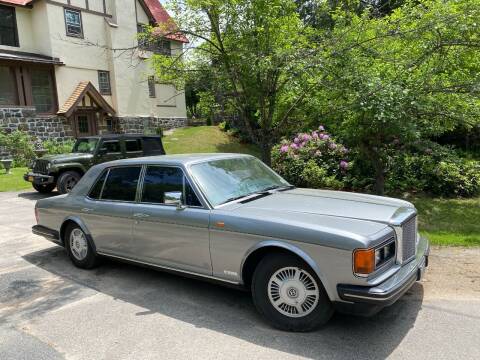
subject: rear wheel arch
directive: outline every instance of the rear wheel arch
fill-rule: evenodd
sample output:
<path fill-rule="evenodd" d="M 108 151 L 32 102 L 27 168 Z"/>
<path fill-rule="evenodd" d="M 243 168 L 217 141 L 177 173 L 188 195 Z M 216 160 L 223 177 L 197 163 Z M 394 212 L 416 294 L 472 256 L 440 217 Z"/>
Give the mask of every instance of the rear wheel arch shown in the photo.
<path fill-rule="evenodd" d="M 293 255 L 308 265 L 315 273 L 317 275 L 326 290 L 326 286 L 324 277 L 315 261 L 305 252 L 297 247 L 288 243 L 271 241 L 273 242 L 268 241 L 268 242 L 257 244 L 254 248 L 249 251 L 242 264 L 241 272 L 243 283 L 248 290 L 251 286 L 252 279 L 256 268 L 263 258 L 268 255 L 275 254 L 282 254 Z"/>
<path fill-rule="evenodd" d="M 60 239 L 64 247 L 66 243 L 65 234 L 67 229 L 70 224 L 80 227 L 85 234 L 89 243 L 91 246 L 95 254 L 97 253 L 96 251 L 96 247 L 92 237 L 88 229 L 85 225 L 80 219 L 70 217 L 66 219 L 65 219 L 61 226 L 60 231 Z"/>

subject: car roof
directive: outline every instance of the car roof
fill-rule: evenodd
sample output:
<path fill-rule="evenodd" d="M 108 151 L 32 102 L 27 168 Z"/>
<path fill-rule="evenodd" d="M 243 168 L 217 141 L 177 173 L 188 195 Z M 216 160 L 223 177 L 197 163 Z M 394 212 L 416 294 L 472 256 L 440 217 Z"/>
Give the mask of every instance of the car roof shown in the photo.
<path fill-rule="evenodd" d="M 254 157 L 248 154 L 228 153 L 196 153 L 194 154 L 182 154 L 168 155 L 150 156 L 125 159 L 102 163 L 105 167 L 127 165 L 148 164 L 158 164 L 181 165 L 185 165 L 202 162 L 215 160 L 245 157 Z"/>
<path fill-rule="evenodd" d="M 82 139 L 101 138 L 109 139 L 128 138 L 161 138 L 161 135 L 154 135 L 134 134 L 104 134 L 102 135 L 98 135 L 86 136 L 78 137 L 78 139 Z"/>

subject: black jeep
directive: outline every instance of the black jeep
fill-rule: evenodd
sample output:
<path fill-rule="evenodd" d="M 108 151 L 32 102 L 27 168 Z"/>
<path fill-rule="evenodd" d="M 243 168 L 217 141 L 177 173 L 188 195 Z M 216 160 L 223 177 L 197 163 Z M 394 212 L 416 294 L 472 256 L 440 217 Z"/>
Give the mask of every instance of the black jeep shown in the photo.
<path fill-rule="evenodd" d="M 35 160 L 32 165 L 29 172 L 24 175 L 24 179 L 32 183 L 34 189 L 42 193 L 50 193 L 56 186 L 59 193 L 62 194 L 70 192 L 86 171 L 92 166 L 101 163 L 118 159 L 131 158 L 144 156 L 165 155 L 161 137 L 152 135 L 100 135 L 78 138 L 71 153 L 56 155 L 47 155 Z"/>

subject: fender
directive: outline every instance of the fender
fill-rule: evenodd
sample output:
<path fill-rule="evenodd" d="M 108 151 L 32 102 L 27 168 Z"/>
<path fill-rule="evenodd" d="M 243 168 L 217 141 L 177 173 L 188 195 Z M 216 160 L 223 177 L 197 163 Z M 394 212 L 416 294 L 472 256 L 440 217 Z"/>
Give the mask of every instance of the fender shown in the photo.
<path fill-rule="evenodd" d="M 255 251 L 265 247 L 274 247 L 284 249 L 289 251 L 293 253 L 299 257 L 309 265 L 313 270 L 316 274 L 320 280 L 331 300 L 335 297 L 331 295 L 331 290 L 329 289 L 328 282 L 326 278 L 315 261 L 305 252 L 303 250 L 292 244 L 284 241 L 276 240 L 266 240 L 255 244 L 249 249 L 243 258 L 241 264 L 241 278 L 243 279 L 244 273 L 243 275 L 244 267 L 245 263 L 249 256 Z"/>
<path fill-rule="evenodd" d="M 96 253 L 97 255 L 96 247 L 90 232 L 84 223 L 78 216 L 71 215 L 67 217 L 62 221 L 61 230 L 67 220 L 68 221 L 72 221 L 76 223 L 82 230 L 86 235 L 87 240 L 92 249 L 95 255 Z M 60 233 L 60 240 L 64 245 L 65 247 L 65 239 L 62 238 L 62 230 Z"/>
<path fill-rule="evenodd" d="M 54 164 L 54 169 L 58 171 L 66 169 L 76 170 L 80 170 L 83 172 L 81 173 L 86 173 L 87 170 L 83 164 L 79 163 L 60 163 L 58 164 Z"/>

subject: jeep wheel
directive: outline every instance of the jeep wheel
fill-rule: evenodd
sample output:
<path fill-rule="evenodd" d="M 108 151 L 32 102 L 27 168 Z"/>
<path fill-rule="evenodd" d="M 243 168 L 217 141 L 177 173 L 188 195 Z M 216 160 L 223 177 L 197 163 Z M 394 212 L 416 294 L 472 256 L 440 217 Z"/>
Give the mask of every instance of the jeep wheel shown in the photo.
<path fill-rule="evenodd" d="M 325 324 L 333 314 L 333 307 L 321 282 L 313 270 L 306 264 L 298 258 L 292 255 L 271 255 L 264 257 L 255 270 L 252 282 L 252 294 L 254 303 L 258 311 L 275 327 L 282 330 L 303 332 L 313 330 Z"/>
<path fill-rule="evenodd" d="M 46 194 L 52 192 L 55 187 L 55 184 L 47 184 L 43 185 L 37 184 L 32 184 L 33 188 L 40 193 Z"/>
<path fill-rule="evenodd" d="M 81 178 L 80 174 L 74 171 L 69 171 L 62 173 L 59 177 L 57 181 L 57 188 L 60 194 L 65 194 L 70 192 L 78 182 Z"/>

